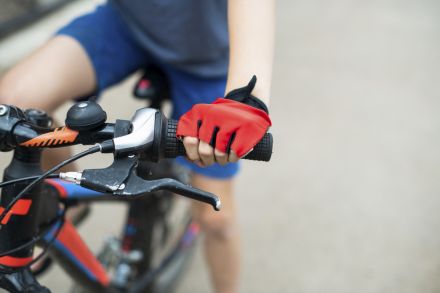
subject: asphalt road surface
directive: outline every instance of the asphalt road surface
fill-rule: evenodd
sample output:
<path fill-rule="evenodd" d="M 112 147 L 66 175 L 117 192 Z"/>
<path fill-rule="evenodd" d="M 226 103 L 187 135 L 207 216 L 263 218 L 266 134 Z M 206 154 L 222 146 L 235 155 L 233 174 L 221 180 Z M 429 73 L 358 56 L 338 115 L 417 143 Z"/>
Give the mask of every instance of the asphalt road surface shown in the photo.
<path fill-rule="evenodd" d="M 271 112 L 276 148 L 271 163 L 245 162 L 237 184 L 237 200 L 240 208 L 243 254 L 242 292 L 358 293 L 429 293 L 440 292 L 440 129 L 440 2 L 435 0 L 374 0 L 370 1 L 340 0 L 279 0 L 278 5 L 277 43 Z M 73 14 L 91 8 L 92 1 L 81 1 L 35 26 L 0 43 L 0 71 L 11 65 L 34 47 L 44 41 L 60 24 L 65 23 Z M 114 205 L 95 206 L 93 216 L 81 230 L 95 251 L 106 234 L 118 232 L 124 210 Z M 129 98 L 132 82 L 128 81 L 122 86 L 109 90 L 102 99 L 102 105 L 109 113 L 109 119 L 128 118 L 141 104 Z M 210 292 L 208 276 L 200 249 L 178 292 Z M 42 281 L 56 292 L 67 292 L 71 283 L 62 271 L 55 267 Z M 95 157 L 84 161 L 83 166 L 101 160 Z M 8 155 L 2 154 L 0 166 L 5 166 Z"/>

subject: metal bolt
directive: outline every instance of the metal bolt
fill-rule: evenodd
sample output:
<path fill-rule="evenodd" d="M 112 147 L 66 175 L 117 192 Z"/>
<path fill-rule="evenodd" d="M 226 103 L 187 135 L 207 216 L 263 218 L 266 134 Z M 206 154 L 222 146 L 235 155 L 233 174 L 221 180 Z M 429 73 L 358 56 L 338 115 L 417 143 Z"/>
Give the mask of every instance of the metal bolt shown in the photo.
<path fill-rule="evenodd" d="M 78 106 L 79 108 L 83 108 L 88 106 L 88 103 L 84 102 L 80 103 Z"/>
<path fill-rule="evenodd" d="M 8 107 L 4 105 L 0 105 L 0 116 L 1 116 L 5 115 L 8 111 Z"/>
<path fill-rule="evenodd" d="M 125 184 L 123 182 L 118 188 L 119 190 L 123 190 L 125 188 Z"/>

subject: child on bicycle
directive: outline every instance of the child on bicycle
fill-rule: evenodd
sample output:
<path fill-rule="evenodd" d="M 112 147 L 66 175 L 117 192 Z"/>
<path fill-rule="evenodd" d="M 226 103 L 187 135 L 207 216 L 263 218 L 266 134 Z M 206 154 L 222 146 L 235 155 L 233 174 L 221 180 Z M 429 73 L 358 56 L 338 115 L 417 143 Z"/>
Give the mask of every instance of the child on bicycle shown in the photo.
<path fill-rule="evenodd" d="M 181 1 L 143 0 L 111 0 L 93 12 L 78 18 L 63 28 L 41 48 L 13 68 L 0 79 L 0 103 L 16 105 L 23 108 L 40 108 L 50 113 L 65 102 L 86 96 L 98 95 L 107 88 L 117 83 L 135 71 L 149 64 L 157 65 L 166 73 L 171 84 L 171 94 L 174 106 L 174 118 L 180 118 L 177 133 L 182 139 L 187 153 L 187 160 L 179 161 L 193 171 L 192 185 L 219 195 L 223 204 L 222 212 L 216 214 L 206 205 L 194 203 L 194 217 L 200 223 L 205 235 L 206 258 L 209 266 L 215 292 L 238 292 L 240 253 L 233 190 L 234 178 L 238 171 L 237 161 L 248 152 L 262 137 L 270 125 L 267 107 L 269 101 L 271 81 L 274 37 L 274 0 L 256 2 L 251 0 L 191 0 Z M 46 165 L 53 165 L 68 154 L 60 149 L 58 155 L 45 158 Z M 254 79 L 248 84 L 253 75 L 258 76 L 258 83 Z"/>

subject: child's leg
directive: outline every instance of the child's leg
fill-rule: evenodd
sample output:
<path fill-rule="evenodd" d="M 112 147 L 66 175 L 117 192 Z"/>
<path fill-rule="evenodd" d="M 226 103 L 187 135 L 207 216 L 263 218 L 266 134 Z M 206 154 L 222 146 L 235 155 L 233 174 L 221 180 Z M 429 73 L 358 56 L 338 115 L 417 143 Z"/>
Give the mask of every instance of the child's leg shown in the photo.
<path fill-rule="evenodd" d="M 216 292 L 220 293 L 233 292 L 238 292 L 240 265 L 240 242 L 239 231 L 237 221 L 237 215 L 233 187 L 234 179 L 220 180 L 208 177 L 202 175 L 194 174 L 191 182 L 194 187 L 211 192 L 217 195 L 221 198 L 222 208 L 220 212 L 213 211 L 212 207 L 201 203 L 193 203 L 194 219 L 200 224 L 205 236 L 204 247 L 206 260 L 209 266 L 211 275 L 211 279 Z"/>
<path fill-rule="evenodd" d="M 81 46 L 78 42 L 71 38 L 63 36 L 57 36 L 51 40 L 41 48 L 25 59 L 5 74 L 0 80 L 0 103 L 15 105 L 23 109 L 34 108 L 44 110 L 50 114 L 58 107 L 68 100 L 93 92 L 96 86 L 95 75 L 91 64 L 86 54 Z M 50 151 L 50 156 L 45 156 L 45 166 L 52 166 L 68 156 L 70 153 L 69 149 L 64 148 Z"/>
<path fill-rule="evenodd" d="M 51 112 L 63 103 L 76 97 L 92 93 L 96 87 L 95 75 L 91 64 L 86 54 L 80 44 L 75 40 L 71 38 L 63 36 L 56 36 L 42 47 L 16 65 L 3 76 L 0 80 L 0 99 L 1 103 L 16 105 L 24 109 L 32 107 Z"/>

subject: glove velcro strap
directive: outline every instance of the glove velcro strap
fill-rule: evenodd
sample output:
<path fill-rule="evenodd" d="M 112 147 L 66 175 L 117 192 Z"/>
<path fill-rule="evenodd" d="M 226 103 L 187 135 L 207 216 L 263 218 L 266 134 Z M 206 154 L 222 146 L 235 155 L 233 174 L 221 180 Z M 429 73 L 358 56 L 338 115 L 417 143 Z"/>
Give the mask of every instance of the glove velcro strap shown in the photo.
<path fill-rule="evenodd" d="M 254 75 L 248 84 L 248 85 L 244 86 L 244 87 L 233 90 L 226 95 L 225 98 L 228 99 L 243 103 L 258 109 L 262 110 L 268 114 L 269 114 L 268 108 L 267 107 L 264 102 L 259 99 L 251 94 L 256 84 L 257 79 L 255 75 Z"/>

